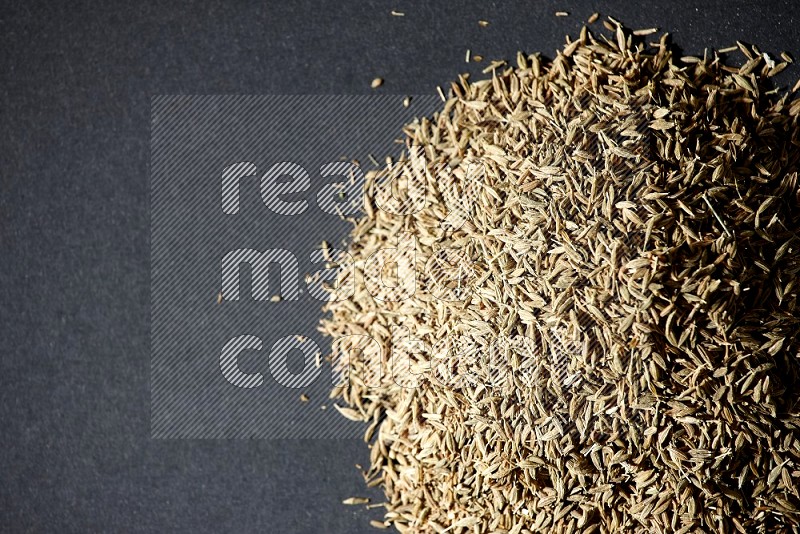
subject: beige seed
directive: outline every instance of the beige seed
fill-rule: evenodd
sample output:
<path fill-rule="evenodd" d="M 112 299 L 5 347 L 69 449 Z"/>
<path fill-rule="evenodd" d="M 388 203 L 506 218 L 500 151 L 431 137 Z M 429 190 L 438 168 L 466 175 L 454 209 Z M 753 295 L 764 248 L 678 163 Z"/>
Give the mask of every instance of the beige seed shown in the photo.
<path fill-rule="evenodd" d="M 352 296 L 327 303 L 321 330 L 338 341 L 328 359 L 349 377 L 330 393 L 341 416 L 364 423 L 371 456 L 365 483 L 385 492 L 385 519 L 374 524 L 409 532 L 633 532 L 748 531 L 791 531 L 800 521 L 795 484 L 800 463 L 800 438 L 796 434 L 795 376 L 780 367 L 800 352 L 794 326 L 800 323 L 796 284 L 800 217 L 797 133 L 800 100 L 783 99 L 780 91 L 765 89 L 764 79 L 786 67 L 753 46 L 739 43 L 728 65 L 707 52 L 678 58 L 664 36 L 644 45 L 654 29 L 629 31 L 609 16 L 609 34 L 598 36 L 584 29 L 549 61 L 536 54 L 518 54 L 515 62 L 493 61 L 477 81 L 464 76 L 437 91 L 442 101 L 440 112 L 405 125 L 402 154 L 368 175 L 369 190 L 382 181 L 398 185 L 387 198 L 401 198 L 414 187 L 423 202 L 413 213 L 387 209 L 376 192 L 365 195 L 365 216 L 356 219 L 349 250 L 357 266 L 355 273 L 342 272 L 338 283 L 358 278 Z M 482 361 L 497 334 L 523 336 L 524 346 L 499 345 L 497 362 Z M 391 260 L 371 273 L 368 260 L 380 251 L 392 251 Z M 400 280 L 416 273 L 412 294 L 402 295 Z M 402 251 L 397 238 L 406 232 L 415 238 L 412 250 Z M 372 275 L 394 281 L 368 289 L 362 283 Z M 394 338 L 398 328 L 412 336 L 408 343 Z M 484 163 L 481 172 L 469 169 L 473 159 Z"/>
<path fill-rule="evenodd" d="M 358 497 L 352 497 L 345 499 L 341 502 L 346 505 L 355 505 L 366 504 L 370 502 L 370 499 L 366 498 Z"/>

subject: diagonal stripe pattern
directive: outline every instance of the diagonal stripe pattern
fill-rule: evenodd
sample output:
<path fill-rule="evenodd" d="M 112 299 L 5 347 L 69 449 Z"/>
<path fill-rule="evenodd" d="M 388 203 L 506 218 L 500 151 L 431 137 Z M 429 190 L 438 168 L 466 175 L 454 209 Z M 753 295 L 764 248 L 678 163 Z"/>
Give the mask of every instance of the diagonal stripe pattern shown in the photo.
<path fill-rule="evenodd" d="M 362 426 L 342 418 L 328 403 L 328 391 L 342 376 L 321 357 L 330 352 L 330 343 L 316 333 L 322 292 L 305 283 L 304 275 L 319 270 L 321 240 L 340 244 L 352 226 L 342 218 L 361 210 L 365 178 L 371 155 L 379 159 L 390 155 L 401 127 L 415 116 L 430 115 L 440 104 L 437 96 L 416 96 L 410 109 L 402 105 L 403 96 L 383 95 L 352 96 L 235 95 L 231 96 L 154 96 L 151 102 L 150 216 L 151 220 L 151 431 L 154 438 L 170 439 L 189 438 L 350 438 L 362 435 Z M 312 399 L 307 403 L 298 402 L 302 392 Z"/>

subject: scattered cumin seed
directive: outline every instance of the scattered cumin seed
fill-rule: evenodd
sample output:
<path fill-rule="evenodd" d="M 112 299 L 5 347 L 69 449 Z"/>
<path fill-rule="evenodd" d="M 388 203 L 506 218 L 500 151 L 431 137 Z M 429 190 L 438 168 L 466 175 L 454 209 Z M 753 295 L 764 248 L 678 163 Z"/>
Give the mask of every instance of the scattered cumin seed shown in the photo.
<path fill-rule="evenodd" d="M 355 497 L 352 497 L 345 499 L 341 502 L 346 505 L 356 505 L 367 504 L 370 502 L 370 498 Z"/>

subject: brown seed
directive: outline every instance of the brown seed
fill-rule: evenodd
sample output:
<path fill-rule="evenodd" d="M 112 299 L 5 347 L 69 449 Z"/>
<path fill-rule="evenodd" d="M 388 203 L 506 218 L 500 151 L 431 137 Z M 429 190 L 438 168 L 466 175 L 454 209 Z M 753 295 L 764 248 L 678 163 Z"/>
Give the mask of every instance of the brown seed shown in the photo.
<path fill-rule="evenodd" d="M 366 498 L 356 497 L 351 497 L 343 500 L 343 504 L 348 505 L 355 505 L 366 504 L 370 502 L 370 499 Z"/>
<path fill-rule="evenodd" d="M 371 450 L 366 485 L 384 489 L 385 520 L 375 523 L 404 532 L 596 532 L 791 531 L 800 525 L 800 501 L 794 488 L 800 464 L 800 378 L 792 365 L 800 351 L 798 290 L 800 275 L 800 179 L 798 175 L 800 99 L 788 99 L 764 82 L 786 65 L 742 42 L 724 66 L 715 52 L 676 57 L 665 35 L 655 40 L 653 29 L 630 31 L 610 16 L 603 36 L 584 30 L 549 61 L 536 54 L 518 54 L 514 62 L 493 61 L 478 81 L 465 77 L 438 89 L 442 110 L 404 126 L 405 153 L 369 175 L 364 215 L 356 221 L 349 250 L 358 272 L 341 271 L 338 283 L 359 279 L 351 296 L 326 303 L 321 329 L 335 340 L 330 359 L 349 379 L 330 392 L 342 417 L 365 422 L 365 439 Z M 385 209 L 388 200 L 409 201 L 424 199 L 415 210 Z M 383 264 L 369 261 L 378 254 L 387 256 Z M 404 184 L 383 192 L 379 184 L 399 184 Z M 415 280 L 407 295 L 403 280 Z"/>

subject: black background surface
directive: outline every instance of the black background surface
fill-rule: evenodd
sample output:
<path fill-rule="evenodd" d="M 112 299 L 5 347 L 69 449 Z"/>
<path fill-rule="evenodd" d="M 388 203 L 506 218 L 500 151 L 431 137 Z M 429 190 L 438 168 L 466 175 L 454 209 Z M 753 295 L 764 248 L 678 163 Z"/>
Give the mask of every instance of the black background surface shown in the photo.
<path fill-rule="evenodd" d="M 385 93 L 429 94 L 463 70 L 466 48 L 487 58 L 513 58 L 517 49 L 551 54 L 594 10 L 620 19 L 630 27 L 656 26 L 671 32 L 686 52 L 701 53 L 704 47 L 725 47 L 738 39 L 755 43 L 775 57 L 782 49 L 800 55 L 796 10 L 792 2 L 588 2 L 484 2 L 421 4 L 386 0 L 351 2 L 185 2 L 79 3 L 4 2 L 0 8 L 0 118 L 0 381 L 0 530 L 12 532 L 362 532 L 378 513 L 340 505 L 344 497 L 366 494 L 354 463 L 367 463 L 367 450 L 360 441 L 158 440 L 150 439 L 148 178 L 150 97 L 155 94 L 369 94 L 369 81 L 383 76 Z M 799 69 L 791 68 L 783 82 L 791 84 Z M 570 18 L 554 18 L 556 10 L 570 11 Z M 405 17 L 390 16 L 391 8 L 405 12 Z M 489 28 L 479 28 L 478 19 L 490 20 Z"/>

